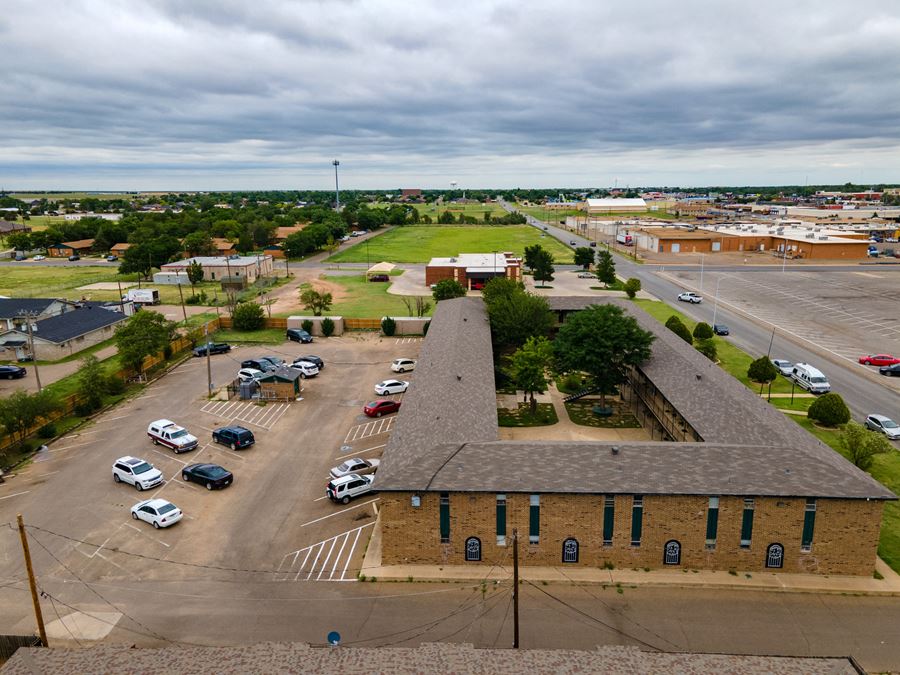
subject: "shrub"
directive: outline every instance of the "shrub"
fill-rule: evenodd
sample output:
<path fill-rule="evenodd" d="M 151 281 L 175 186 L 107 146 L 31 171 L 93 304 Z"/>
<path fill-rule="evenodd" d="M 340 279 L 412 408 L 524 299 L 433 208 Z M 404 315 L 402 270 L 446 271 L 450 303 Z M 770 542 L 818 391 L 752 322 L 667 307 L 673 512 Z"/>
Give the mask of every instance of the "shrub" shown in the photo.
<path fill-rule="evenodd" d="M 124 380 L 116 375 L 109 375 L 105 383 L 105 392 L 110 395 L 118 395 L 123 394 L 126 388 L 126 384 Z"/>
<path fill-rule="evenodd" d="M 261 329 L 263 327 L 265 320 L 264 310 L 261 306 L 253 302 L 240 302 L 235 308 L 232 317 L 234 329 L 240 331 L 253 331 Z"/>
<path fill-rule="evenodd" d="M 825 426 L 838 426 L 847 423 L 850 419 L 850 412 L 840 395 L 836 393 L 830 392 L 821 396 L 812 403 L 808 410 L 808 418 Z"/>
<path fill-rule="evenodd" d="M 173 350 L 172 349 L 171 344 L 168 343 L 164 346 L 163 351 L 163 355 L 166 360 L 170 359 L 171 358 L 173 354 Z"/>
<path fill-rule="evenodd" d="M 690 331 L 677 315 L 673 315 L 666 321 L 665 326 L 689 344 L 693 344 L 693 339 Z"/>
<path fill-rule="evenodd" d="M 312 320 L 308 319 L 304 319 L 301 323 L 301 328 L 308 333 L 312 334 L 314 324 Z"/>
<path fill-rule="evenodd" d="M 435 301 L 439 302 L 442 300 L 466 296 L 466 289 L 457 281 L 453 279 L 444 279 L 436 283 L 432 292 Z"/>
<path fill-rule="evenodd" d="M 693 331 L 693 337 L 699 340 L 703 340 L 708 339 L 713 337 L 713 333 L 712 329 L 710 325 L 704 322 L 698 322 Z"/>
<path fill-rule="evenodd" d="M 717 348 L 713 338 L 705 338 L 697 341 L 696 349 L 701 353 L 712 361 L 716 361 L 717 357 Z"/>
<path fill-rule="evenodd" d="M 423 336 L 427 335 L 428 330 L 430 326 L 430 320 L 423 325 Z"/>
<path fill-rule="evenodd" d="M 94 406 L 91 402 L 87 401 L 82 401 L 77 404 L 74 408 L 74 412 L 76 416 L 81 417 L 86 417 L 90 415 L 98 409 L 99 409 L 100 405 Z"/>
<path fill-rule="evenodd" d="M 321 326 L 322 332 L 325 337 L 330 337 L 334 333 L 335 325 L 333 320 L 329 317 L 325 317 L 321 322 Z"/>
<path fill-rule="evenodd" d="M 381 322 L 382 333 L 383 332 L 385 336 L 391 336 L 395 335 L 396 329 L 396 321 L 391 317 L 384 317 Z"/>
<path fill-rule="evenodd" d="M 636 278 L 628 278 L 624 284 L 623 288 L 629 298 L 631 299 L 635 298 L 637 292 L 641 290 L 642 286 L 640 280 Z"/>
<path fill-rule="evenodd" d="M 55 437 L 57 434 L 57 429 L 55 424 L 51 422 L 41 427 L 38 432 L 38 436 L 43 439 L 47 439 Z"/>
<path fill-rule="evenodd" d="M 195 294 L 190 296 L 185 300 L 185 304 L 190 305 L 198 305 L 205 304 L 208 299 L 205 291 L 201 291 L 199 294 Z"/>

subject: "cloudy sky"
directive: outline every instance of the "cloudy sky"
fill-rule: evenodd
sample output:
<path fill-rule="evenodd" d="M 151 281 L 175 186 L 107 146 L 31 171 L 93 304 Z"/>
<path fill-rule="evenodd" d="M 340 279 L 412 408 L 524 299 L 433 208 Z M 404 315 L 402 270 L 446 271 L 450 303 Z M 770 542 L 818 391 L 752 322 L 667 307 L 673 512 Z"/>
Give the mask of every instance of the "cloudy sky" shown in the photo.
<path fill-rule="evenodd" d="M 340 159 L 342 188 L 448 187 L 452 180 L 465 187 L 757 184 L 844 182 L 900 182 L 900 2 L 717 1 L 545 2 L 478 0 L 392 2 L 385 0 L 5 0 L 1 2 L 0 189 L 183 189 L 332 188 L 334 158 Z"/>

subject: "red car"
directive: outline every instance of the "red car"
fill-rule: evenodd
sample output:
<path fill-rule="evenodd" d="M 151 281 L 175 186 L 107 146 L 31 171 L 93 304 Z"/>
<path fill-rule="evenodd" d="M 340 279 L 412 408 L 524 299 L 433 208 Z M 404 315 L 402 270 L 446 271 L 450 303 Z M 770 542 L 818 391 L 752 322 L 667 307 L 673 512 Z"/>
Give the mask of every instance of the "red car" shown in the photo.
<path fill-rule="evenodd" d="M 393 413 L 398 411 L 401 405 L 400 401 L 388 400 L 384 399 L 380 399 L 369 403 L 364 407 L 364 413 L 370 417 L 380 417 L 385 414 Z"/>
<path fill-rule="evenodd" d="M 859 357 L 859 363 L 864 365 L 879 366 L 888 366 L 900 363 L 900 359 L 888 354 L 877 354 L 873 355 L 868 355 Z"/>

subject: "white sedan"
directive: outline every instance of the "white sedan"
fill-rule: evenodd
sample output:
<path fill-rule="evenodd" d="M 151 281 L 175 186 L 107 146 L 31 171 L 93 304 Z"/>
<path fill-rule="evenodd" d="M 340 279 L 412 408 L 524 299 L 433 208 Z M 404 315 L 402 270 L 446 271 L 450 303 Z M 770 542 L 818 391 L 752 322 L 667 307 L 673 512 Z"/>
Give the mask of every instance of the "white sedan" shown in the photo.
<path fill-rule="evenodd" d="M 45 260 L 45 256 L 43 255 L 35 255 L 33 258 L 34 261 L 40 261 Z"/>
<path fill-rule="evenodd" d="M 375 385 L 375 393 L 380 396 L 403 393 L 407 390 L 410 382 L 395 380 L 386 380 Z"/>
<path fill-rule="evenodd" d="M 132 519 L 145 521 L 151 524 L 157 529 L 167 527 L 181 520 L 183 514 L 181 510 L 173 504 L 163 499 L 152 499 L 139 502 L 131 508 Z"/>

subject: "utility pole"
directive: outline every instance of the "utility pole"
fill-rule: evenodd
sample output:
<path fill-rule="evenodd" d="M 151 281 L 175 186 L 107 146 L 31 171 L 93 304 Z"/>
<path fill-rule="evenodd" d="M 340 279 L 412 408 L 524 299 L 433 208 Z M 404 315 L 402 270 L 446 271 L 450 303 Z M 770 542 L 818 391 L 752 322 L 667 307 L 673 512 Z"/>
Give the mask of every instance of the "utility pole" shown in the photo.
<path fill-rule="evenodd" d="M 211 395 L 213 389 L 211 375 L 211 359 L 209 345 L 209 325 L 207 321 L 204 327 L 204 332 L 206 339 L 206 357 L 207 365 L 208 387 L 208 395 Z"/>
<path fill-rule="evenodd" d="M 19 315 L 24 317 L 26 322 L 29 347 L 29 353 L 32 359 L 38 391 L 40 393 L 42 388 L 36 354 L 34 349 L 33 332 L 33 322 L 38 316 L 37 312 L 22 311 Z"/>
<path fill-rule="evenodd" d="M 23 551 L 36 620 L 41 640 L 44 647 L 49 647 L 46 633 L 32 564 L 28 542 L 22 515 L 17 513 L 17 520 Z"/>
<path fill-rule="evenodd" d="M 514 640 L 513 649 L 519 649 L 519 577 L 518 554 L 518 542 L 517 529 L 513 529 L 513 586 Z"/>
<path fill-rule="evenodd" d="M 120 313 L 121 311 L 124 315 L 124 302 L 122 292 L 121 282 L 118 279 L 117 281 L 119 297 Z"/>
<path fill-rule="evenodd" d="M 340 211 L 339 189 L 338 178 L 338 167 L 340 163 L 336 158 L 332 163 L 334 167 L 335 171 L 335 179 L 336 199 L 336 203 L 335 210 Z"/>
<path fill-rule="evenodd" d="M 179 282 L 178 287 L 181 305 L 182 308 L 185 325 L 187 325 L 187 321 L 186 310 L 183 295 L 182 286 Z"/>

